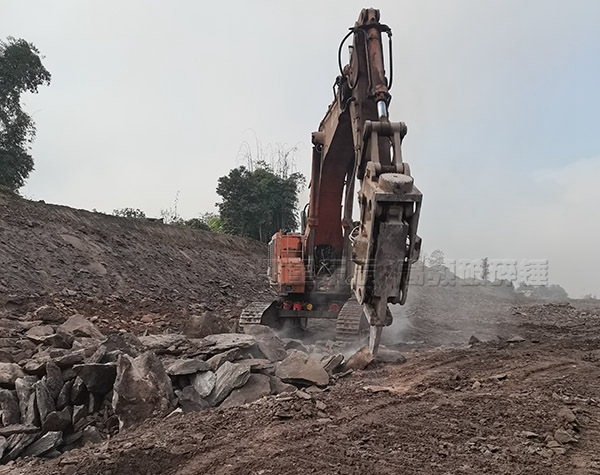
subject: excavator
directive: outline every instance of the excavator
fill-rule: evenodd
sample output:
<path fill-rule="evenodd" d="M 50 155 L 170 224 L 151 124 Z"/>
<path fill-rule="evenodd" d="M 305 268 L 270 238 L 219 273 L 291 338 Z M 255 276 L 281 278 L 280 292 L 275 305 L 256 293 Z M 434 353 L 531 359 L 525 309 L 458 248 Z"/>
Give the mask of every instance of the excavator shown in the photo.
<path fill-rule="evenodd" d="M 370 352 L 376 356 L 383 328 L 393 323 L 389 305 L 406 303 L 411 266 L 418 260 L 421 244 L 417 231 L 423 195 L 415 185 L 408 163 L 403 161 L 401 146 L 408 129 L 403 122 L 392 122 L 389 118 L 393 72 L 391 28 L 380 22 L 379 9 L 363 9 L 357 21 L 341 41 L 338 50 L 339 73 L 333 86 L 334 98 L 317 131 L 312 133 L 312 165 L 309 202 L 302 212 L 302 232 L 276 232 L 269 244 L 268 279 L 279 297 L 274 300 L 253 302 L 241 312 L 240 328 L 260 324 L 282 329 L 287 324 L 299 329 L 306 328 L 309 319 L 323 318 L 336 320 L 336 340 L 350 341 L 368 337 Z M 356 180 L 360 186 L 358 193 L 359 221 L 352 220 Z M 383 35 L 388 37 L 389 78 L 386 74 Z M 349 37 L 349 63 L 342 67 L 342 50 Z"/>

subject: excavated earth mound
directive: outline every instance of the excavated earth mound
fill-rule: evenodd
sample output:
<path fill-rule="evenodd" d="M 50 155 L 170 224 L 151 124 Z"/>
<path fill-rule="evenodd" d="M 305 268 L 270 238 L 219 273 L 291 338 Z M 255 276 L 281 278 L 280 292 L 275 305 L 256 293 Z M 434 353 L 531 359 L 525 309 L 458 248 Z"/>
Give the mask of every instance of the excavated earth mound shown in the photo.
<path fill-rule="evenodd" d="M 125 330 L 136 333 L 180 330 L 189 315 L 199 315 L 208 310 L 218 310 L 220 315 L 238 315 L 247 301 L 267 291 L 265 272 L 266 246 L 253 240 L 168 225 L 143 219 L 130 219 L 30 201 L 0 193 L 0 316 L 19 317 L 30 315 L 31 319 L 61 320 L 76 313 L 96 319 L 95 323 L 104 331 Z"/>

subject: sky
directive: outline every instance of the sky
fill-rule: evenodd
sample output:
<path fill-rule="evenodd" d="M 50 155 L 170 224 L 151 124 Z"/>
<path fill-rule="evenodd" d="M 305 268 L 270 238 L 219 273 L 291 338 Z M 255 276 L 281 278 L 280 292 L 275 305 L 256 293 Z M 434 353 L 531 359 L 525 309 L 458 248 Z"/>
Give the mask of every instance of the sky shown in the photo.
<path fill-rule="evenodd" d="M 24 105 L 37 124 L 37 137 L 32 149 L 36 168 L 21 193 L 32 199 L 110 213 L 114 208 L 137 207 L 154 217 L 177 202 L 178 212 L 186 219 L 215 209 L 217 179 L 244 162 L 243 143 L 251 144 L 251 149 L 296 148 L 297 170 L 310 176 L 310 133 L 316 130 L 332 98 L 332 85 L 337 74 L 337 47 L 363 7 L 371 6 L 381 9 L 381 20 L 394 31 L 394 79 L 390 117 L 409 125 L 402 152 L 424 197 L 420 229 L 426 253 L 441 248 L 449 259 L 548 259 L 550 283 L 562 284 L 573 297 L 600 292 L 600 134 L 597 130 L 600 99 L 600 2 L 593 0 L 527 0 L 380 1 L 373 6 L 353 1 L 224 1 L 220 2 L 139 0 L 91 2 L 76 0 L 0 0 L 0 36 L 23 38 L 37 45 L 52 76 L 51 85 L 23 98 Z"/>

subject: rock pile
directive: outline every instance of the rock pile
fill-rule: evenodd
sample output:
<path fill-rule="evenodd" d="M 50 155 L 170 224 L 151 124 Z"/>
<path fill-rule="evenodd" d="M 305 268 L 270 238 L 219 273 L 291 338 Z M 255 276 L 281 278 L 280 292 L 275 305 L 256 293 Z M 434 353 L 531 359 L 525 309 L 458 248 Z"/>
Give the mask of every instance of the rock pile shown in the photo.
<path fill-rule="evenodd" d="M 327 386 L 334 374 L 362 368 L 373 359 L 364 348 L 360 351 L 362 364 L 351 358 L 351 369 L 343 364 L 345 359 L 334 342 L 323 342 L 313 346 L 305 346 L 297 340 L 282 340 L 268 327 L 258 326 L 246 329 L 248 334 L 230 333 L 208 335 L 202 338 L 193 338 L 178 334 L 151 335 L 139 337 L 123 332 L 103 335 L 95 325 L 80 315 L 73 315 L 61 324 L 51 324 L 42 321 L 24 322 L 0 319 L 0 327 L 5 335 L 0 340 L 0 463 L 6 463 L 18 457 L 31 456 L 54 457 L 69 449 L 101 441 L 122 429 L 138 424 L 146 418 L 166 416 L 174 410 L 184 412 L 199 411 L 218 406 L 226 408 L 247 404 L 266 396 L 295 391 L 299 388 Z"/>

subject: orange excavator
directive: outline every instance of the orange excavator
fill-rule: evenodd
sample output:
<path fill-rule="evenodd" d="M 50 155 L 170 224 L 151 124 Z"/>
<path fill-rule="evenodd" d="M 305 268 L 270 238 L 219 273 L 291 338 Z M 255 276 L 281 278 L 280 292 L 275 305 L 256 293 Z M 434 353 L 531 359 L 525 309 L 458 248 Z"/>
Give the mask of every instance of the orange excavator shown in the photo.
<path fill-rule="evenodd" d="M 373 354 L 377 354 L 383 327 L 392 324 L 392 315 L 387 304 L 405 304 L 411 267 L 418 260 L 421 244 L 417 230 L 423 194 L 415 186 L 408 164 L 402 160 L 401 144 L 408 130 L 404 123 L 390 121 L 388 115 L 393 74 L 391 29 L 380 21 L 379 11 L 375 9 L 362 9 L 358 20 L 341 42 L 338 51 L 339 74 L 334 83 L 334 99 L 317 131 L 312 134 L 313 151 L 309 203 L 302 213 L 302 233 L 276 233 L 270 241 L 268 275 L 271 284 L 280 297 L 275 300 L 255 302 L 244 309 L 240 318 L 240 327 L 262 323 L 279 329 L 287 322 L 295 327 L 304 328 L 311 318 L 336 319 L 336 339 L 348 341 L 369 335 L 369 348 Z M 383 35 L 388 37 L 389 78 L 385 75 Z M 356 179 L 361 184 L 358 193 L 359 214 L 357 222 L 353 218 Z M 342 68 L 342 52 L 345 44 L 351 36 L 349 63 Z"/>

